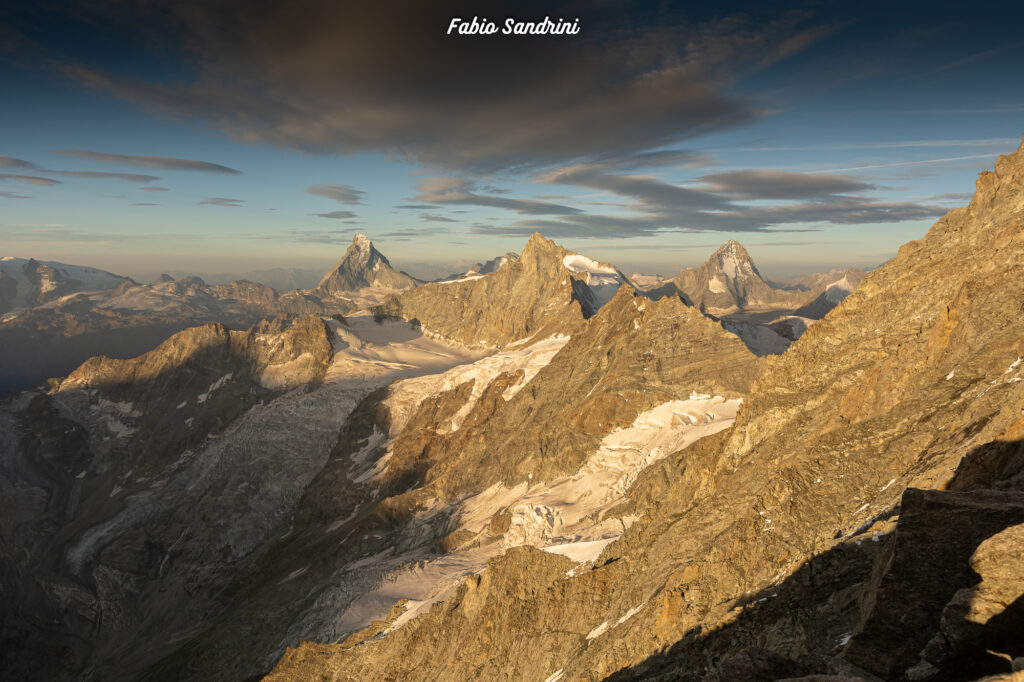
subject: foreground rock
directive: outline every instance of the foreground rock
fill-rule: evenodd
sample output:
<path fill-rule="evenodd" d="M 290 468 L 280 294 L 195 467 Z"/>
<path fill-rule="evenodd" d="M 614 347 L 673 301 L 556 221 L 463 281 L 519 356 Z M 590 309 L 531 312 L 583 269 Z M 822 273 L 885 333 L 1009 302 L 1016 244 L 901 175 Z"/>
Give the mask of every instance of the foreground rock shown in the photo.
<path fill-rule="evenodd" d="M 996 487 L 1012 485 L 1022 477 L 1015 444 L 1024 438 L 1024 367 L 1024 319 L 1019 315 L 1024 284 L 1024 149 L 998 160 L 994 173 L 982 173 L 971 205 L 947 214 L 922 240 L 905 245 L 895 259 L 869 274 L 844 302 L 804 334 L 784 355 L 769 362 L 731 430 L 702 440 L 643 472 L 629 493 L 632 512 L 642 516 L 593 563 L 574 571 L 558 558 L 520 550 L 491 560 L 484 574 L 466 581 L 454 596 L 391 633 L 353 646 L 306 645 L 286 656 L 273 675 L 278 679 L 333 675 L 335 679 L 605 679 L 697 679 L 746 647 L 757 646 L 798 663 L 811 673 L 864 677 L 840 653 L 861 619 L 860 600 L 870 590 L 871 561 L 890 532 L 906 488 L 957 488 L 959 475 Z M 890 655 L 904 661 L 899 638 L 889 644 Z"/>

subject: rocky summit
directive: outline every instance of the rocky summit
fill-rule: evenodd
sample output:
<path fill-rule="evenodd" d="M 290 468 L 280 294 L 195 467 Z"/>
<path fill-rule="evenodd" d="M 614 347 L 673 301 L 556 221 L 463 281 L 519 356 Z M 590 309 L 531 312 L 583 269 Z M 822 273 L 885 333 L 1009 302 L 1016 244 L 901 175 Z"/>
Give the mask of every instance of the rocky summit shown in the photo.
<path fill-rule="evenodd" d="M 954 210 L 886 265 L 868 274 L 850 296 L 777 358 L 767 363 L 730 429 L 702 440 L 645 469 L 631 485 L 624 505 L 639 519 L 589 564 L 527 547 L 491 559 L 483 572 L 464 581 L 451 597 L 394 629 L 336 644 L 306 644 L 286 654 L 270 679 L 784 679 L 974 679 L 990 673 L 1009 674 L 1023 654 L 1021 633 L 1019 558 L 1012 550 L 1024 500 L 1024 418 L 1022 292 L 1024 288 L 1024 147 L 979 177 L 977 193 L 968 207 Z"/>
<path fill-rule="evenodd" d="M 412 277 L 394 269 L 386 257 L 379 252 L 365 234 L 357 234 L 337 266 L 323 277 L 316 290 L 329 294 L 355 291 L 367 287 L 376 287 L 392 289 L 404 289 L 413 287 L 416 283 Z"/>
<path fill-rule="evenodd" d="M 771 307 L 798 307 L 811 298 L 805 292 L 784 290 L 774 287 L 763 278 L 746 249 L 736 241 L 730 240 L 712 254 L 708 261 L 697 268 L 684 268 L 673 278 L 672 283 L 695 304 L 708 312 L 719 316 L 741 310 Z"/>
<path fill-rule="evenodd" d="M 316 309 L 268 316 L 242 330 L 219 322 L 186 328 L 135 358 L 92 357 L 61 377 L 0 397 L 0 648 L 3 679 L 232 680 L 844 680 L 943 681 L 1019 678 L 1024 652 L 1024 579 L 1020 559 L 1024 525 L 1024 146 L 981 175 L 971 205 L 952 211 L 889 262 L 865 275 L 847 269 L 781 288 L 765 282 L 742 247 L 731 241 L 669 290 L 644 290 L 618 270 L 534 234 L 519 255 L 449 280 L 407 286 L 368 240 L 359 236 L 318 290 L 285 295 L 241 282 L 215 290 L 194 279 L 118 284 L 109 296 L 220 296 L 265 310 L 305 301 Z M 785 341 L 772 353 L 756 352 L 766 331 Z"/>
<path fill-rule="evenodd" d="M 568 333 L 583 320 L 594 315 L 624 284 L 631 289 L 636 288 L 617 268 L 569 251 L 536 233 L 531 236 L 519 259 L 507 262 L 489 275 L 428 284 L 393 297 L 377 308 L 377 313 L 415 320 L 427 330 L 472 346 L 497 348 L 558 332 Z"/>

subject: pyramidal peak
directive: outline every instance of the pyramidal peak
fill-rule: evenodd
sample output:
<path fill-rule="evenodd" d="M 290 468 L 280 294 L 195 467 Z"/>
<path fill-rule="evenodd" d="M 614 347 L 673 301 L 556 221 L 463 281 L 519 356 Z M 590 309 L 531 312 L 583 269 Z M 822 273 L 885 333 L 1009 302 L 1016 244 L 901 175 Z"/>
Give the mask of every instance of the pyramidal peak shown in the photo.
<path fill-rule="evenodd" d="M 365 234 L 359 233 L 354 236 L 352 241 L 338 265 L 323 277 L 317 288 L 321 292 L 331 295 L 373 287 L 389 289 L 406 289 L 415 286 L 413 278 L 394 269 L 386 257 L 376 249 L 371 241 Z"/>

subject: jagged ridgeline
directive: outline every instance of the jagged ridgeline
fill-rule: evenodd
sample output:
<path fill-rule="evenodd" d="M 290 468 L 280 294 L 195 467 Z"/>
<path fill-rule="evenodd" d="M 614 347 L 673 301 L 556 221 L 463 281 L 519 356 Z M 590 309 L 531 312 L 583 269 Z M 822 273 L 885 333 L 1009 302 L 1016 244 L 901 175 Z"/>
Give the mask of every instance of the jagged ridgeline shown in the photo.
<path fill-rule="evenodd" d="M 452 597 L 382 637 L 330 644 L 307 644 L 288 652 L 269 679 L 694 679 L 782 679 L 814 673 L 842 674 L 853 679 L 972 679 L 991 672 L 1009 672 L 1022 647 L 1021 595 L 1024 590 L 1019 524 L 1024 523 L 1024 413 L 1024 223 L 1024 148 L 981 175 L 973 201 L 937 222 L 923 239 L 902 246 L 896 258 L 866 276 L 853 293 L 781 356 L 767 365 L 731 429 L 672 455 L 639 475 L 627 502 L 640 519 L 583 571 L 566 558 L 525 546 L 491 559 L 485 571 L 466 580 Z"/>
<path fill-rule="evenodd" d="M 844 269 L 777 286 L 765 280 L 741 245 L 730 241 L 701 266 L 641 287 L 618 270 L 533 235 L 524 250 L 427 284 L 399 272 L 360 234 L 317 289 L 283 293 L 242 281 L 218 290 L 190 277 L 141 285 L 104 274 L 101 291 L 80 293 L 81 278 L 30 267 L 68 289 L 11 319 L 64 319 L 107 320 L 111 310 L 187 307 L 190 316 L 266 317 L 243 332 L 218 323 L 184 329 L 138 357 L 88 359 L 64 377 L 0 398 L 0 651 L 0 679 L 233 680 L 783 680 L 816 675 L 848 680 L 969 680 L 1010 671 L 1021 651 L 1024 535 L 1024 148 L 980 176 L 977 195 L 869 275 Z M 23 307 L 34 288 L 8 286 Z"/>

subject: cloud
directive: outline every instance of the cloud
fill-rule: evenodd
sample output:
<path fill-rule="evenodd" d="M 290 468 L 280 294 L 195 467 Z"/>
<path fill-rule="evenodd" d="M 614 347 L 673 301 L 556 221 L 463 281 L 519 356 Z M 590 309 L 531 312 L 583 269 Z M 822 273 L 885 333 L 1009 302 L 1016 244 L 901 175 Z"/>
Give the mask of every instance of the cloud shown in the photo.
<path fill-rule="evenodd" d="M 147 187 L 139 187 L 138 190 L 164 192 L 169 191 L 167 187 L 152 186 Z"/>
<path fill-rule="evenodd" d="M 382 239 L 387 239 L 395 241 L 408 241 L 425 236 L 448 233 L 448 230 L 434 228 L 427 233 L 417 230 L 398 230 L 380 234 L 379 237 Z"/>
<path fill-rule="evenodd" d="M 973 193 L 966 193 L 950 192 L 927 197 L 923 200 L 929 201 L 952 202 L 966 204 L 970 202 L 973 197 Z"/>
<path fill-rule="evenodd" d="M 522 214 L 568 214 L 579 213 L 579 209 L 555 203 L 482 194 L 475 192 L 475 183 L 467 179 L 450 177 L 438 177 L 424 180 L 419 185 L 420 194 L 413 200 L 445 205 L 455 204 L 475 205 L 509 210 Z"/>
<path fill-rule="evenodd" d="M 781 11 L 700 18 L 688 7 L 660 6 L 656 12 L 643 3 L 555 4 L 524 0 L 515 6 L 517 17 L 580 16 L 584 31 L 574 37 L 454 38 L 443 32 L 453 15 L 502 17 L 508 13 L 508 4 L 487 0 L 455 6 L 385 0 L 374 3 L 327 3 L 299 0 L 283 8 L 280 3 L 253 1 L 240 12 L 236 4 L 185 0 L 157 13 L 145 3 L 118 3 L 114 19 L 105 4 L 102 20 L 136 36 L 142 35 L 153 50 L 186 54 L 191 71 L 181 80 L 147 80 L 112 67 L 63 60 L 59 70 L 79 82 L 173 116 L 208 123 L 243 140 L 320 153 L 379 151 L 425 164 L 464 171 L 491 171 L 551 166 L 590 156 L 653 149 L 748 122 L 760 116 L 760 103 L 730 93 L 732 80 L 807 48 L 833 30 L 829 25 L 808 25 L 808 13 Z"/>
<path fill-rule="evenodd" d="M 129 241 L 150 243 L 155 240 L 172 242 L 193 241 L 205 238 L 209 235 L 165 232 L 136 232 L 114 233 L 96 232 L 64 228 L 60 225 L 48 226 L 39 226 L 17 225 L 8 227 L 0 225 L 0 238 L 7 241 L 60 243 L 61 242 L 86 243 L 108 243 L 119 244 Z"/>
<path fill-rule="evenodd" d="M 132 206 L 156 206 L 161 205 L 157 203 L 145 202 L 136 202 L 138 203 L 133 203 Z"/>
<path fill-rule="evenodd" d="M 242 171 L 219 164 L 203 161 L 168 157 L 116 154 L 82 150 L 62 149 L 55 152 L 63 155 L 115 164 L 145 168 L 155 168 L 163 170 L 205 172 L 210 173 L 233 175 L 239 175 Z"/>
<path fill-rule="evenodd" d="M 741 170 L 705 175 L 699 178 L 710 190 L 747 199 L 788 199 L 823 198 L 839 194 L 877 189 L 875 185 L 862 182 L 848 176 L 764 170 Z"/>
<path fill-rule="evenodd" d="M 990 153 L 986 154 L 980 154 L 912 161 L 890 162 L 886 162 L 875 164 L 868 164 L 850 167 L 823 170 L 814 172 L 823 173 L 830 173 L 851 172 L 883 168 L 926 165 L 942 164 L 967 160 L 986 159 L 991 159 L 995 154 Z"/>
<path fill-rule="evenodd" d="M 403 204 L 394 206 L 394 208 L 398 209 L 407 210 L 430 210 L 440 208 L 435 204 Z"/>
<path fill-rule="evenodd" d="M 755 170 L 742 170 L 706 175 L 699 179 L 704 185 L 686 187 L 647 175 L 610 172 L 606 163 L 582 163 L 535 174 L 532 179 L 537 183 L 566 185 L 602 191 L 623 197 L 627 202 L 612 204 L 629 209 L 629 213 L 618 215 L 579 213 L 555 219 L 529 219 L 506 224 L 492 224 L 472 227 L 474 233 L 521 237 L 537 230 L 551 237 L 596 238 L 622 238 L 670 232 L 785 232 L 818 230 L 813 224 L 844 224 L 886 223 L 933 218 L 947 212 L 942 206 L 913 202 L 884 202 L 861 194 L 878 187 L 846 176 Z M 765 205 L 745 201 L 797 199 L 797 203 Z"/>
<path fill-rule="evenodd" d="M 349 211 L 333 211 L 328 213 L 312 214 L 318 217 L 342 220 L 345 220 L 357 218 L 357 214 Z"/>
<path fill-rule="evenodd" d="M 60 181 L 45 177 L 5 173 L 0 173 L 0 180 L 4 180 L 6 179 L 19 181 L 39 186 L 50 186 L 60 184 L 62 183 Z"/>
<path fill-rule="evenodd" d="M 90 171 L 43 170 L 49 174 L 54 174 L 94 179 L 113 179 L 122 180 L 135 183 L 147 183 L 159 179 L 157 176 L 128 173 L 118 173 Z"/>
<path fill-rule="evenodd" d="M 346 245 L 352 243 L 353 233 L 349 231 L 329 230 L 297 230 L 293 229 L 285 232 L 282 237 L 294 242 L 305 243 L 333 244 Z M 271 236 L 263 235 L 258 238 L 262 239 L 277 240 L 281 238 L 276 234 Z"/>
<path fill-rule="evenodd" d="M 23 195 L 17 194 L 16 192 L 4 191 L 0 191 L 0 198 L 17 199 L 30 199 L 31 197 Z"/>
<path fill-rule="evenodd" d="M 340 184 L 325 184 L 307 188 L 306 192 L 310 194 L 321 196 L 343 203 L 351 205 L 357 205 L 361 203 L 361 199 L 365 192 L 356 189 L 348 185 Z"/>
<path fill-rule="evenodd" d="M 458 221 L 446 217 L 441 215 L 431 214 L 424 213 L 420 215 L 420 220 L 426 222 L 431 222 L 454 223 Z"/>
<path fill-rule="evenodd" d="M 240 207 L 244 200 L 221 197 L 209 197 L 197 203 L 200 205 L 213 205 L 229 207 Z"/>
<path fill-rule="evenodd" d="M 5 168 L 27 170 L 38 169 L 35 164 L 25 160 L 7 156 L 0 156 L 0 168 Z"/>

